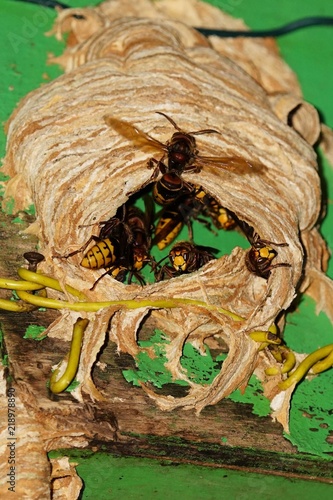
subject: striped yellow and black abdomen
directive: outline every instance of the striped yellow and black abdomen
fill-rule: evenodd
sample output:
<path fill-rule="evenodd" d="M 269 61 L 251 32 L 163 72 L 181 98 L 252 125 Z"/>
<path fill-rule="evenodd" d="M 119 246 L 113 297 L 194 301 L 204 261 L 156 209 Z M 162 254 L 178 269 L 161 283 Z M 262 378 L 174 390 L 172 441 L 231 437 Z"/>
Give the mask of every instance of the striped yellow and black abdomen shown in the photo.
<path fill-rule="evenodd" d="M 154 242 L 160 250 L 162 250 L 173 242 L 178 235 L 181 231 L 184 225 L 182 218 L 179 213 L 179 212 L 171 210 L 166 210 L 160 218 L 156 226 Z"/>
<path fill-rule="evenodd" d="M 154 183 L 152 192 L 154 201 L 158 204 L 163 206 L 168 205 L 172 203 L 184 193 L 184 185 L 182 180 L 179 175 L 173 172 L 168 172 L 161 177 L 161 179 Z"/>
<path fill-rule="evenodd" d="M 83 267 L 94 270 L 110 267 L 116 260 L 118 256 L 119 250 L 119 245 L 117 240 L 109 238 L 106 238 L 96 243 L 84 256 L 82 260 L 80 265 Z"/>

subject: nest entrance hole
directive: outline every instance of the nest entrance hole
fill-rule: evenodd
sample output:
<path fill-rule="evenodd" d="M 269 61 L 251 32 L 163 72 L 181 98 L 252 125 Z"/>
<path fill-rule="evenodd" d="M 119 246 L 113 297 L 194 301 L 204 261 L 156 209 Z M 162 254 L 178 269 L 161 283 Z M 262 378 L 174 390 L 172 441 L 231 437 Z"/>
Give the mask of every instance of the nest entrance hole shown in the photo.
<path fill-rule="evenodd" d="M 170 251 L 177 243 L 190 242 L 196 247 L 201 247 L 215 258 L 228 254 L 237 246 L 245 249 L 249 247 L 249 243 L 237 225 L 231 228 L 217 226 L 217 214 L 213 215 L 210 211 L 212 207 L 207 205 L 207 202 L 201 202 L 195 194 L 195 190 L 198 186 L 187 184 L 193 189 L 193 193 L 180 195 L 176 201 L 165 205 L 161 205 L 155 202 L 152 194 L 154 183 L 152 183 L 130 196 L 126 203 L 118 208 L 115 216 L 110 218 L 111 222 L 114 217 L 126 219 L 133 207 L 140 210 L 142 222 L 145 227 L 146 236 L 149 247 L 149 256 L 147 261 L 139 271 L 122 273 L 115 277 L 126 284 L 132 283 L 144 285 L 179 276 L 184 273 L 176 271 L 172 274 L 160 273 L 162 267 L 172 268 L 169 256 Z M 207 194 L 213 206 L 224 209 L 213 197 Z M 102 227 L 100 237 L 107 235 L 107 221 Z M 126 242 L 130 241 L 130 233 L 126 238 Z M 202 266 L 198 266 L 192 271 L 196 271 Z M 226 212 L 231 218 L 231 212 Z M 159 224 L 162 224 L 162 229 L 159 229 Z M 136 245 L 135 240 L 132 246 Z"/>

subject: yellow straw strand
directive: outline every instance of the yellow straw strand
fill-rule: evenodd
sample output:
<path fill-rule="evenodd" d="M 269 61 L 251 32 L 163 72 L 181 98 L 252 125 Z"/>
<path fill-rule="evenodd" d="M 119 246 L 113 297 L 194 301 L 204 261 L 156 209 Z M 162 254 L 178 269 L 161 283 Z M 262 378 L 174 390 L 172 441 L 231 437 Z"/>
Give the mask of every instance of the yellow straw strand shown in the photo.
<path fill-rule="evenodd" d="M 254 331 L 250 333 L 249 334 L 249 335 L 254 341 L 259 342 L 265 342 L 269 344 L 280 344 L 281 342 L 281 338 L 269 331 Z"/>
<path fill-rule="evenodd" d="M 328 345 L 315 351 L 309 355 L 305 358 L 288 378 L 279 384 L 280 389 L 285 390 L 292 386 L 293 384 L 297 384 L 300 380 L 302 380 L 313 366 L 321 360 L 326 357 L 331 353 L 332 348 L 332 344 Z"/>
<path fill-rule="evenodd" d="M 0 299 L 0 309 L 12 312 L 20 312 L 24 313 L 25 312 L 29 312 L 34 309 L 36 308 L 30 304 L 24 304 L 20 303 L 10 300 L 4 299 Z"/>
<path fill-rule="evenodd" d="M 180 307 L 183 305 L 190 305 L 202 307 L 206 309 L 213 309 L 216 311 L 233 318 L 239 320 L 239 316 L 224 309 L 216 306 L 211 306 L 200 301 L 189 299 L 182 299 L 178 298 L 170 299 L 151 300 L 147 299 L 143 300 L 124 300 L 116 301 L 94 302 L 82 302 L 72 303 L 65 301 L 37 296 L 24 291 L 18 291 L 17 294 L 19 298 L 38 307 L 42 307 L 54 309 L 60 309 L 65 308 L 76 311 L 96 312 L 103 308 L 114 306 L 125 307 L 129 309 L 136 309 L 144 307 L 161 308 L 175 308 Z"/>
<path fill-rule="evenodd" d="M 4 278 L 0 278 L 0 288 L 4 289 L 15 290 L 39 290 L 45 287 L 44 286 L 44 285 L 36 283 L 29 282 L 24 280 L 16 280 Z"/>
<path fill-rule="evenodd" d="M 270 367 L 265 370 L 266 375 L 273 376 L 273 375 L 284 374 L 290 372 L 294 367 L 296 363 L 296 359 L 295 355 L 292 351 L 287 348 L 283 346 L 279 346 L 275 351 L 270 351 L 278 363 L 283 363 L 283 366 L 281 368 L 274 366 Z"/>
<path fill-rule="evenodd" d="M 280 369 L 277 367 L 273 366 L 266 369 L 265 370 L 265 374 L 269 376 L 272 376 L 277 375 L 281 373 Z"/>
<path fill-rule="evenodd" d="M 278 329 L 275 323 L 274 323 L 269 327 L 268 331 L 275 335 L 277 335 L 278 331 Z"/>
<path fill-rule="evenodd" d="M 333 344 L 329 344 L 331 345 L 325 346 L 325 351 L 330 349 L 329 353 L 325 358 L 320 361 L 319 361 L 312 366 L 311 372 L 315 374 L 320 373 L 332 367 L 333 365 Z"/>
<path fill-rule="evenodd" d="M 286 349 L 285 352 L 284 357 L 285 355 L 285 360 L 282 367 L 281 372 L 282 374 L 289 373 L 294 367 L 296 363 L 296 358 L 294 352 Z"/>
<path fill-rule="evenodd" d="M 62 376 L 57 380 L 59 369 L 56 369 L 52 374 L 50 380 L 50 389 L 53 393 L 57 394 L 64 391 L 70 384 L 73 380 L 76 374 L 78 369 L 81 352 L 83 336 L 89 322 L 89 320 L 85 319 L 79 318 L 74 325 L 70 351 L 69 353 L 67 366 Z"/>
<path fill-rule="evenodd" d="M 271 350 L 270 348 L 270 352 L 277 362 L 282 364 L 283 362 L 282 350 L 278 347 L 275 347 L 275 349 L 273 345 Z"/>
<path fill-rule="evenodd" d="M 101 307 L 94 307 L 95 303 L 90 303 L 80 302 L 72 303 L 65 301 L 43 297 L 37 295 L 33 295 L 25 291 L 17 291 L 17 295 L 20 299 L 33 305 L 39 307 L 54 309 L 62 309 L 66 308 L 75 311 L 89 311 L 94 312 L 98 311 Z"/>
<path fill-rule="evenodd" d="M 40 273 L 33 272 L 24 268 L 18 268 L 18 275 L 24 280 L 31 282 L 38 283 L 44 286 L 44 287 L 48 287 L 56 290 L 62 292 L 64 291 L 58 280 L 44 275 Z M 83 301 L 87 298 L 85 294 L 74 288 L 69 285 L 65 285 L 65 289 L 72 295 Z"/>

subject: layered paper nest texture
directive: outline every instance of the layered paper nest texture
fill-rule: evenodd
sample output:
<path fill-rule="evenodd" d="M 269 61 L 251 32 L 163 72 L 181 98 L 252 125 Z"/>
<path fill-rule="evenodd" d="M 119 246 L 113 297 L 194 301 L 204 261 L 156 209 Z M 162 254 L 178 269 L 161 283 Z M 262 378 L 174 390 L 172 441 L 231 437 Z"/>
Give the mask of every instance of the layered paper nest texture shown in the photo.
<path fill-rule="evenodd" d="M 80 400 L 85 392 L 97 400 L 100 396 L 91 379 L 91 370 L 108 333 L 120 351 L 136 356 L 140 349 L 136 339 L 142 324 L 162 329 L 171 340 L 167 351 L 168 367 L 175 378 L 183 378 L 191 385 L 188 395 L 178 399 L 157 395 L 150 388 L 142 386 L 163 410 L 181 406 L 198 410 L 221 399 L 245 384 L 256 367 L 264 362 L 264 355 L 258 355 L 258 345 L 247 336 L 253 330 L 267 330 L 290 305 L 304 282 L 304 245 L 318 218 L 321 196 L 316 157 L 312 146 L 319 134 L 319 120 L 312 107 L 303 102 L 296 78 L 280 58 L 272 41 L 229 40 L 207 39 L 185 24 L 239 28 L 244 25 L 210 6 L 193 1 L 123 2 L 112 0 L 95 9 L 71 9 L 60 14 L 55 27 L 56 35 L 70 31 L 67 50 L 57 61 L 65 68 L 64 75 L 32 92 L 21 102 L 8 123 L 8 143 L 4 169 L 11 177 L 5 196 L 15 196 L 17 210 L 35 204 L 37 219 L 31 229 L 39 237 L 40 249 L 46 259 L 40 270 L 85 292 L 91 301 L 130 299 L 193 298 L 230 310 L 246 319 L 238 322 L 222 314 L 190 305 L 168 310 L 109 308 L 89 316 L 91 321 L 86 334 L 77 379 L 82 383 L 75 393 Z M 268 281 L 248 272 L 244 259 L 245 251 L 239 248 L 189 275 L 145 286 L 123 284 L 106 276 L 93 291 L 88 291 L 102 271 L 93 272 L 79 267 L 80 256 L 59 260 L 52 257 L 81 247 L 93 233 L 98 235 L 98 222 L 114 216 L 118 208 L 152 176 L 146 162 L 153 157 L 159 159 L 162 152 L 133 140 L 106 124 L 105 117 L 110 116 L 130 123 L 164 143 L 170 139 L 174 131 L 170 123 L 155 111 L 166 113 L 186 132 L 212 128 L 220 133 L 199 135 L 197 144 L 200 154 L 207 156 L 239 156 L 252 165 L 246 172 L 206 166 L 198 173 L 183 173 L 185 181 L 201 186 L 221 204 L 247 223 L 264 239 L 289 244 L 279 249 L 276 262 L 287 262 L 292 266 L 275 268 Z M 204 340 L 214 337 L 227 345 L 230 352 L 212 386 L 201 386 L 190 381 L 179 363 L 184 343 L 189 341 L 204 353 Z M 65 311 L 49 329 L 49 335 L 69 340 L 77 313 Z"/>

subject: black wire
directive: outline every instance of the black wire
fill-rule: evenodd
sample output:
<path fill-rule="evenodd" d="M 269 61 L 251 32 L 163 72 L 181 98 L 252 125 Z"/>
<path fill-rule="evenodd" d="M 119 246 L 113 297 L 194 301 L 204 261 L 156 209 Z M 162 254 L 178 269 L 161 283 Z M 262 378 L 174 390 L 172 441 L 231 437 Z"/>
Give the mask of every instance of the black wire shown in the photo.
<path fill-rule="evenodd" d="M 261 30 L 252 30 L 248 31 L 242 30 L 222 30 L 199 27 L 195 29 L 205 36 L 210 36 L 214 35 L 220 37 L 250 37 L 254 38 L 259 37 L 279 37 L 303 28 L 314 26 L 333 26 L 333 17 L 325 16 L 315 16 L 313 17 L 306 17 L 276 28 Z M 57 0 L 17 0 L 19 1 L 31 3 L 51 8 L 61 7 L 63 10 L 71 7 Z"/>
<path fill-rule="evenodd" d="M 278 37 L 300 29 L 312 26 L 333 26 L 333 17 L 323 16 L 318 16 L 314 17 L 309 17 L 297 20 L 288 24 L 275 28 L 264 30 L 253 30 L 249 31 L 231 30 L 222 30 L 203 28 L 195 28 L 201 33 L 207 36 L 215 35 L 221 37 Z"/>
<path fill-rule="evenodd" d="M 51 8 L 61 7 L 59 8 L 66 9 L 71 8 L 70 6 L 63 3 L 59 1 L 55 0 L 18 0 L 18 1 L 35 4 Z"/>

